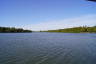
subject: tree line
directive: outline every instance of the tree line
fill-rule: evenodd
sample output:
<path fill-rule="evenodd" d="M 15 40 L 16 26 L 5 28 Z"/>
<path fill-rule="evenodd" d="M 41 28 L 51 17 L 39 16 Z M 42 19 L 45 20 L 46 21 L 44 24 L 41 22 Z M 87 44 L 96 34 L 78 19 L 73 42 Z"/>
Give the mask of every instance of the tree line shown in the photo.
<path fill-rule="evenodd" d="M 21 28 L 9 27 L 0 27 L 0 32 L 3 33 L 10 33 L 11 31 L 11 33 L 24 32 L 33 32 L 30 30 L 25 30 Z"/>

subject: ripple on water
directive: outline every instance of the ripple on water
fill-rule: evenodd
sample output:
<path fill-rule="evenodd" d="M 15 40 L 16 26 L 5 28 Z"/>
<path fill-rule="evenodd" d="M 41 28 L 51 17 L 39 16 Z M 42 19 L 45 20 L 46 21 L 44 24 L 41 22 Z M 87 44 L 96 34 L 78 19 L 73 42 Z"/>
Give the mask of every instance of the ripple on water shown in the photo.
<path fill-rule="evenodd" d="M 0 64 L 96 64 L 96 42 L 95 44 L 96 40 L 96 34 L 80 34 L 82 33 L 78 34 L 72 33 L 73 34 L 69 33 L 32 33 L 28 34 L 30 33 L 22 34 L 24 33 L 20 34 L 15 33 L 13 34 L 10 33 L 6 34 L 0 34 Z"/>

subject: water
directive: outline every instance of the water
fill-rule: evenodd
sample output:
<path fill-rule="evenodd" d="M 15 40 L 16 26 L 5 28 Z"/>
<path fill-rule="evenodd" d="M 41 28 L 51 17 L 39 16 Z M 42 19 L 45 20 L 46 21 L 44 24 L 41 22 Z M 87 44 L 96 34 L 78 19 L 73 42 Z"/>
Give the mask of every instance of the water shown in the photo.
<path fill-rule="evenodd" d="M 45 33 L 41 32 L 43 33 L 0 33 L 0 64 L 96 64 L 96 34 L 82 33 L 75 33 L 77 34 L 73 33 Z"/>

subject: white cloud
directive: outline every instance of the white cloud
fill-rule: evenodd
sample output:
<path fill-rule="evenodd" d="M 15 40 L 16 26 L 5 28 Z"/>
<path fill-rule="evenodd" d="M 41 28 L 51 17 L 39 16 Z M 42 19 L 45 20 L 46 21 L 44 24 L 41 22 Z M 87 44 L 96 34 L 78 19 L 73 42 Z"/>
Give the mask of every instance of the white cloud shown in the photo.
<path fill-rule="evenodd" d="M 39 24 L 32 24 L 22 27 L 26 29 L 31 29 L 35 31 L 42 30 L 47 30 L 60 29 L 72 27 L 85 26 L 83 25 L 91 26 L 96 25 L 96 15 L 84 15 L 86 16 L 75 17 L 77 18 L 72 18 L 61 20 L 50 21 L 38 23 Z"/>

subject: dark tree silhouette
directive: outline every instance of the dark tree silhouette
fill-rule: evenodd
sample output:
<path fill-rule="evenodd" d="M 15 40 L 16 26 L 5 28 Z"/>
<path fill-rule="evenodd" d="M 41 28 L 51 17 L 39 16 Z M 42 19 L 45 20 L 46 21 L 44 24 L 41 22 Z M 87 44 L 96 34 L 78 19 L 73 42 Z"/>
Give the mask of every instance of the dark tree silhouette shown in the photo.
<path fill-rule="evenodd" d="M 33 32 L 30 30 L 25 30 L 21 28 L 17 28 L 13 27 L 9 28 L 11 27 L 0 27 L 0 33 L 11 33 L 24 32 Z"/>
<path fill-rule="evenodd" d="M 87 1 L 92 1 L 96 2 L 96 0 L 89 0 Z"/>

